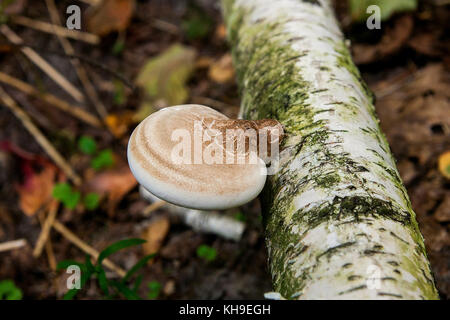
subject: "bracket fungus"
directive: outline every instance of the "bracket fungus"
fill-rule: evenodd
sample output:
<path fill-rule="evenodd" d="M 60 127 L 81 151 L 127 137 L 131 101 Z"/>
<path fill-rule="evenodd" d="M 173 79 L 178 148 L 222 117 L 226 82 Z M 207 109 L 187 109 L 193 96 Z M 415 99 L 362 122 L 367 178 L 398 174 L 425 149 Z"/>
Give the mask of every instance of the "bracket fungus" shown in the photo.
<path fill-rule="evenodd" d="M 132 172 L 140 184 L 151 193 L 168 202 L 184 207 L 205 210 L 218 210 L 239 206 L 252 200 L 260 193 L 265 183 L 267 174 L 266 162 L 278 154 L 278 145 L 283 133 L 282 126 L 277 121 L 268 119 L 255 121 L 230 119 L 214 109 L 200 105 L 180 105 L 162 109 L 150 115 L 136 127 L 130 138 L 128 146 L 128 161 Z"/>

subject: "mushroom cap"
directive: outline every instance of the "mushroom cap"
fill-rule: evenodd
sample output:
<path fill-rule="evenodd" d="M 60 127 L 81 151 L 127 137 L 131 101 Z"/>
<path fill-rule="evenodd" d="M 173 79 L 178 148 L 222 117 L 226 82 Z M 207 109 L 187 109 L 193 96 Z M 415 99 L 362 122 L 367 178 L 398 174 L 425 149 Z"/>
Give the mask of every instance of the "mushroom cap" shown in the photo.
<path fill-rule="evenodd" d="M 258 158 L 255 164 L 246 162 L 242 164 L 213 163 L 209 164 L 204 161 L 194 165 L 194 157 L 199 155 L 199 151 L 203 153 L 206 144 L 202 143 L 201 148 L 195 148 L 194 138 L 195 134 L 194 123 L 206 119 L 224 120 L 228 117 L 208 107 L 200 105 L 180 105 L 162 109 L 150 115 L 137 126 L 131 135 L 128 146 L 128 160 L 131 171 L 139 183 L 146 189 L 158 197 L 169 202 L 183 207 L 206 210 L 215 210 L 231 208 L 244 204 L 252 200 L 261 192 L 266 180 L 267 171 L 264 161 Z M 176 129 L 188 130 L 190 136 L 189 143 L 191 151 L 191 163 L 174 163 L 172 155 L 174 148 L 181 143 L 179 139 L 172 139 L 172 135 Z"/>

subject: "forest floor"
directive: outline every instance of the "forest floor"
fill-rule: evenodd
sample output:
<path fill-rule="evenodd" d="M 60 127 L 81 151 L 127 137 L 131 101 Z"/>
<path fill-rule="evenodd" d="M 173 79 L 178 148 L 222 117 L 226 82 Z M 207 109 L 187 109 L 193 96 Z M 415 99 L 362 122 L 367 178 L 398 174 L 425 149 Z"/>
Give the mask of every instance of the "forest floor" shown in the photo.
<path fill-rule="evenodd" d="M 58 206 L 56 218 L 85 244 L 100 251 L 116 240 L 128 238 L 145 238 L 160 252 L 142 269 L 143 281 L 138 293 L 143 297 L 166 299 L 262 299 L 264 292 L 271 291 L 271 279 L 267 270 L 265 245 L 258 201 L 222 213 L 247 223 L 242 241 L 234 242 L 195 232 L 161 208 L 148 212 L 148 203 L 139 197 L 138 187 L 126 166 L 126 144 L 137 119 L 158 108 L 180 102 L 209 105 L 231 117 L 237 117 L 240 100 L 217 1 L 138 1 L 130 21 L 126 18 L 129 0 L 115 1 L 118 7 L 105 8 L 100 15 L 82 2 L 78 2 L 83 12 L 83 31 L 87 25 L 101 33 L 101 43 L 94 45 L 80 41 L 71 41 L 76 56 L 80 58 L 101 101 L 106 107 L 108 128 L 89 124 L 55 108 L 41 99 L 29 95 L 0 79 L 0 85 L 27 114 L 81 178 L 79 186 L 72 184 L 73 192 L 80 192 L 82 198 L 92 191 L 100 198 L 90 204 L 83 200 L 73 206 L 50 200 L 55 183 L 68 180 L 68 172 L 56 167 L 48 155 L 13 113 L 0 101 L 0 243 L 25 238 L 25 246 L 0 253 L 0 280 L 11 279 L 23 292 L 24 299 L 60 299 L 66 291 L 66 274 L 55 270 L 55 262 L 70 260 L 83 261 L 86 253 L 67 239 L 67 235 L 52 229 L 43 251 L 37 258 L 32 254 L 44 223 L 54 206 Z M 382 23 L 382 30 L 369 30 L 363 25 L 352 24 L 346 7 L 340 1 L 336 11 L 346 34 L 351 41 L 355 61 L 376 97 L 376 108 L 410 197 L 423 235 L 441 299 L 450 299 L 450 182 L 438 168 L 438 158 L 450 148 L 450 43 L 449 38 L 450 6 L 424 0 L 416 11 L 395 15 Z M 0 32 L 0 71 L 28 83 L 38 91 L 50 93 L 95 115 L 102 109 L 88 98 L 82 103 L 77 101 L 20 52 L 23 47 L 11 44 Z M 8 26 L 77 88 L 84 92 L 71 61 L 65 54 L 56 36 L 22 25 L 19 20 L 10 19 Z M 157 85 L 159 92 L 149 98 L 140 88 L 127 84 L 118 74 L 133 83 L 149 59 L 162 56 L 153 72 L 166 79 Z M 45 1 L 28 1 L 29 5 L 14 8 L 16 14 L 40 21 L 51 22 Z M 126 271 L 143 257 L 147 248 L 135 247 L 117 253 L 110 259 Z M 81 299 L 95 299 L 104 297 L 98 285 L 93 281 L 77 297 Z M 175 58 L 164 56 L 164 52 L 174 44 L 181 44 L 184 51 Z M 209 260 L 201 256 L 198 247 L 205 244 L 217 255 Z M 71 1 L 57 1 L 59 17 L 66 18 L 65 9 Z M 186 84 L 169 79 L 185 77 L 176 73 L 186 68 Z M 107 278 L 117 277 L 116 273 L 108 271 Z M 159 226 L 157 237 L 149 234 Z M 82 144 L 79 137 L 88 137 Z M 109 29 L 122 31 L 108 33 Z"/>

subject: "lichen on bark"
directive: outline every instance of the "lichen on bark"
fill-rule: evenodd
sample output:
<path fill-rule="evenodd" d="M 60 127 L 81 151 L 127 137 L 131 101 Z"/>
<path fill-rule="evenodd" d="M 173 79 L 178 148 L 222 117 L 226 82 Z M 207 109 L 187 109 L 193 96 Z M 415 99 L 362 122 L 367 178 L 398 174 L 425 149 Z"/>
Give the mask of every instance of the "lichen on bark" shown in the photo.
<path fill-rule="evenodd" d="M 354 298 L 359 299 L 433 299 L 437 297 L 422 238 L 408 197 L 397 170 L 386 139 L 380 129 L 373 102 L 373 96 L 353 63 L 344 38 L 334 17 L 329 1 L 284 0 L 276 1 L 254 0 L 223 0 L 223 9 L 242 99 L 241 116 L 250 119 L 275 118 L 283 124 L 286 134 L 280 155 L 278 172 L 269 178 L 262 199 L 270 269 L 275 290 L 288 299 Z M 378 269 L 377 288 L 372 287 L 373 276 L 367 272 Z"/>

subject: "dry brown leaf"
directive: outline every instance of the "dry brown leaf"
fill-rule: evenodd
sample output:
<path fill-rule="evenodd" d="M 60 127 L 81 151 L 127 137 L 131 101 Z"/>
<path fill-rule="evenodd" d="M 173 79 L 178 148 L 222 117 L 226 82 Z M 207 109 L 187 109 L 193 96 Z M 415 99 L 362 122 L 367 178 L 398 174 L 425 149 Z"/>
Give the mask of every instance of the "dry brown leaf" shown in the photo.
<path fill-rule="evenodd" d="M 145 255 L 153 254 L 159 251 L 166 236 L 168 232 L 170 227 L 170 223 L 168 217 L 163 217 L 156 220 L 151 222 L 151 223 L 142 234 L 141 237 L 148 242 L 143 244 L 143 250 Z M 151 264 L 153 260 L 149 260 L 149 264 Z"/>
<path fill-rule="evenodd" d="M 356 64 L 367 64 L 385 58 L 385 57 L 395 53 L 407 42 L 413 30 L 413 18 L 409 15 L 404 15 L 397 19 L 393 28 L 387 28 L 380 42 L 374 45 L 362 44 L 354 44 L 352 47 L 353 57 Z"/>
<path fill-rule="evenodd" d="M 214 81 L 218 83 L 224 83 L 228 82 L 234 78 L 235 72 L 232 63 L 232 59 L 231 54 L 227 53 L 228 54 L 223 55 L 219 60 L 215 62 L 210 66 L 208 74 L 210 78 Z"/>
<path fill-rule="evenodd" d="M 218 25 L 215 31 L 215 36 L 220 40 L 224 40 L 226 36 L 226 28 L 224 24 L 222 23 Z"/>
<path fill-rule="evenodd" d="M 443 201 L 436 210 L 434 215 L 435 219 L 439 222 L 450 222 L 450 193 L 447 193 L 444 197 Z"/>
<path fill-rule="evenodd" d="M 130 170 L 128 166 L 124 164 L 117 169 L 113 169 L 105 171 L 96 175 L 91 179 L 89 181 L 85 187 L 87 192 L 94 192 L 102 196 L 106 196 L 108 199 L 108 205 L 107 209 L 110 216 L 113 214 L 117 205 L 127 193 L 131 191 L 137 184 L 137 182 Z"/>
<path fill-rule="evenodd" d="M 200 56 L 195 63 L 195 67 L 199 69 L 205 68 L 209 68 L 212 63 L 213 63 L 213 59 L 211 57 L 205 56 Z"/>
<path fill-rule="evenodd" d="M 47 164 L 40 173 L 33 173 L 29 176 L 28 176 L 23 184 L 17 187 L 17 190 L 19 194 L 19 205 L 22 211 L 28 216 L 32 216 L 45 204 L 50 200 L 54 184 L 57 171 L 56 167 L 51 164 Z"/>
<path fill-rule="evenodd" d="M 15 0 L 4 9 L 4 14 L 9 15 L 17 15 L 22 13 L 27 4 L 27 0 Z"/>
<path fill-rule="evenodd" d="M 438 165 L 440 173 L 445 177 L 445 178 L 450 179 L 450 151 L 447 151 L 445 152 L 439 156 Z"/>
<path fill-rule="evenodd" d="M 114 31 L 122 31 L 127 28 L 131 19 L 135 6 L 135 0 L 104 0 L 97 6 L 92 8 L 90 12 L 88 12 L 87 23 L 88 31 L 97 35 L 102 36 L 106 35 Z"/>
<path fill-rule="evenodd" d="M 133 122 L 134 124 L 133 116 L 134 118 L 134 113 L 130 111 L 125 111 L 125 112 L 113 114 L 109 114 L 106 118 L 105 121 L 107 125 L 116 138 L 119 138 L 123 136 L 128 130 L 128 129 Z"/>

